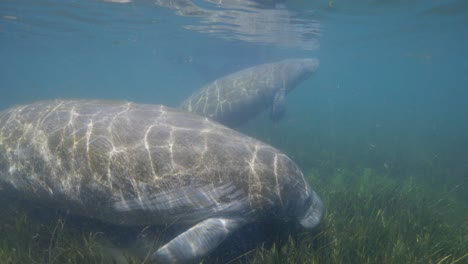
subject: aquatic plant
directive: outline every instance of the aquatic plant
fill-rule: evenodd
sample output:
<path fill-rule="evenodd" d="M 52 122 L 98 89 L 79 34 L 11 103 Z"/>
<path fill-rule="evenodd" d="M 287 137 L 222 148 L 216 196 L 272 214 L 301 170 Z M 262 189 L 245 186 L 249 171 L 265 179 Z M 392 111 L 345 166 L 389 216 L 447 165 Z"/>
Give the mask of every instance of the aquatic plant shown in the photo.
<path fill-rule="evenodd" d="M 4 201 L 0 202 L 5 209 L 0 212 L 0 263 L 110 263 L 115 262 L 116 256 L 110 249 L 105 246 L 105 240 L 99 238 L 103 233 L 90 231 L 85 225 L 82 229 L 77 229 L 75 224 L 69 224 L 67 215 L 62 212 L 57 212 L 44 208 L 35 206 L 29 203 L 24 204 L 22 201 L 14 201 L 8 200 L 8 204 Z"/>
<path fill-rule="evenodd" d="M 359 171 L 338 170 L 333 176 L 327 179 L 320 178 L 313 173 L 309 175 L 316 189 L 320 190 L 327 209 L 320 232 L 313 235 L 303 234 L 297 242 L 291 239 L 282 245 L 276 245 L 269 249 L 261 248 L 254 252 L 250 263 L 462 263 L 468 259 L 468 225 L 466 221 L 466 205 L 450 198 L 450 194 L 427 185 L 421 178 L 396 179 L 375 173 L 372 169 L 367 168 Z"/>
<path fill-rule="evenodd" d="M 326 177 L 319 177 L 317 172 L 310 171 L 308 177 L 315 189 L 319 190 L 327 209 L 320 229 L 314 233 L 293 234 L 289 237 L 280 236 L 272 243 L 265 243 L 246 251 L 237 252 L 237 256 L 229 256 L 230 259 L 222 258 L 223 262 L 238 263 L 440 263 L 465 263 L 468 258 L 468 224 L 466 220 L 467 205 L 454 194 L 454 186 L 434 185 L 423 176 L 393 177 L 381 173 L 371 168 L 338 169 Z M 147 263 L 147 257 L 129 257 L 125 252 L 112 245 L 104 237 L 118 237 L 123 235 L 115 232 L 114 227 L 102 226 L 91 221 L 87 223 L 75 220 L 64 213 L 44 212 L 44 208 L 40 208 L 16 202 L 7 206 L 0 214 L 0 263 Z M 213 255 L 204 259 L 200 263 L 215 263 L 220 260 L 219 256 Z M 277 227 L 270 232 L 282 232 L 281 228 Z M 225 250 L 233 245 L 225 245 Z"/>

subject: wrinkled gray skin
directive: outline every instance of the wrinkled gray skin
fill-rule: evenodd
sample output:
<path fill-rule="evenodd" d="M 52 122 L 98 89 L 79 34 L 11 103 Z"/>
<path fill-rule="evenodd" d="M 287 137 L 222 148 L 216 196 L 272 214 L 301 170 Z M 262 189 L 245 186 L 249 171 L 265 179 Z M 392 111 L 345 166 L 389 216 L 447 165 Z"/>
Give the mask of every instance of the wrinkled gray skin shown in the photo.
<path fill-rule="evenodd" d="M 272 217 L 295 220 L 308 230 L 319 223 L 322 213 L 322 202 L 305 180 L 303 174 L 293 161 L 274 148 L 254 139 L 234 131 L 200 116 L 158 105 L 142 105 L 125 102 L 87 101 L 45 101 L 16 107 L 0 112 L 0 195 L 11 195 L 31 200 L 53 208 L 63 208 L 72 213 L 120 225 L 139 225 L 182 224 L 191 227 L 154 252 L 151 259 L 155 261 L 181 263 L 195 260 L 204 256 L 219 245 L 227 236 L 244 224 Z"/>
<path fill-rule="evenodd" d="M 264 110 L 271 106 L 271 110 L 270 117 L 275 121 L 279 120 L 284 114 L 285 110 L 284 103 L 285 96 L 300 83 L 311 76 L 316 70 L 319 64 L 318 59 L 288 59 L 282 61 L 251 67 L 216 80 L 200 89 L 182 103 L 179 107 L 184 110 L 204 116 L 228 126 L 233 127 L 240 125 Z"/>

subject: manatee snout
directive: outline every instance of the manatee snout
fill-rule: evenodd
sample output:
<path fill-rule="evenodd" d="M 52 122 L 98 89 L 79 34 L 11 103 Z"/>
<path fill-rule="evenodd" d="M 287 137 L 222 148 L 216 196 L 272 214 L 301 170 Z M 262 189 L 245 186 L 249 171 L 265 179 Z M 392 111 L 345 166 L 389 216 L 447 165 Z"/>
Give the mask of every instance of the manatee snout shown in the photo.
<path fill-rule="evenodd" d="M 314 73 L 317 69 L 319 66 L 319 60 L 315 58 L 311 58 L 309 59 L 304 59 L 302 63 L 303 64 L 302 67 L 304 70 L 306 72 L 310 74 Z"/>
<path fill-rule="evenodd" d="M 315 58 L 308 58 L 304 59 L 294 59 L 290 60 L 288 66 L 287 65 L 288 71 L 288 75 L 289 81 L 294 84 L 288 85 L 287 91 L 291 90 L 304 81 L 310 77 L 315 73 L 319 66 L 319 60 Z"/>
<path fill-rule="evenodd" d="M 311 192 L 309 205 L 306 209 L 305 213 L 298 219 L 301 226 L 307 230 L 311 230 L 318 226 L 322 218 L 323 214 L 323 203 L 322 201 L 317 194 L 313 191 Z"/>

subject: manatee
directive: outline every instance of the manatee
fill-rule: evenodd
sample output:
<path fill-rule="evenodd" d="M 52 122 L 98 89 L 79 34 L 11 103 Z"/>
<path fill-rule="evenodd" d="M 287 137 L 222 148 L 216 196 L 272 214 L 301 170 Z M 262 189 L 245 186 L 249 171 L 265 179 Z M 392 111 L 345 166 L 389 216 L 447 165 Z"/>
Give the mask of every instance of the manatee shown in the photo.
<path fill-rule="evenodd" d="M 275 121 L 279 120 L 285 112 L 284 101 L 285 96 L 300 83 L 311 76 L 317 68 L 320 62 L 316 59 L 287 59 L 278 62 L 259 65 L 242 70 L 218 79 L 211 83 L 203 87 L 182 103 L 179 107 L 189 112 L 204 116 L 230 127 L 235 127 L 245 122 L 267 108 L 271 106 L 271 112 L 270 117 Z"/>
<path fill-rule="evenodd" d="M 215 248 L 230 234 L 244 225 L 272 218 L 297 221 L 304 229 L 311 229 L 319 224 L 323 210 L 322 203 L 315 191 L 311 189 L 297 165 L 283 153 L 270 146 L 203 117 L 164 106 L 93 100 L 58 100 L 46 101 L 10 108 L 0 113 L 0 195 L 7 195 L 37 202 L 47 207 L 67 210 L 71 213 L 119 225 L 180 225 L 188 228 L 150 254 L 153 261 L 183 263 L 199 259 Z"/>

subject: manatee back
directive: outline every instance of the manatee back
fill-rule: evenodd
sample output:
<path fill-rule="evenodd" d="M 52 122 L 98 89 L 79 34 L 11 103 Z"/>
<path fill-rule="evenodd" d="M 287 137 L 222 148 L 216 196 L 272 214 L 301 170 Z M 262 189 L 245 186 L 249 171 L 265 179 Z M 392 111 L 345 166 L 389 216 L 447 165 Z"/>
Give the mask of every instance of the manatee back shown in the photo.
<path fill-rule="evenodd" d="M 281 198 L 280 189 L 284 182 L 302 181 L 302 177 L 284 176 L 282 161 L 290 160 L 275 149 L 258 141 L 198 116 L 161 106 L 95 101 L 49 101 L 16 107 L 3 112 L 0 116 L 0 186 L 4 189 L 12 189 L 23 195 L 55 207 L 65 207 L 73 212 L 110 221 L 118 218 L 119 223 L 145 223 L 164 222 L 190 214 L 194 221 L 215 214 L 237 214 L 241 211 L 246 213 L 274 207 Z"/>
<path fill-rule="evenodd" d="M 268 64 L 242 70 L 219 79 L 203 87 L 197 91 L 180 105 L 180 108 L 192 113 L 204 116 L 221 123 L 230 126 L 235 126 L 241 124 L 253 116 L 265 109 L 272 102 L 276 87 L 271 83 L 273 80 L 271 69 L 273 65 Z"/>
<path fill-rule="evenodd" d="M 181 109 L 204 116 L 221 123 L 232 127 L 243 123 L 267 108 L 272 105 L 277 94 L 281 93 L 285 94 L 289 92 L 301 82 L 306 79 L 315 71 L 318 66 L 318 60 L 314 59 L 287 59 L 278 62 L 263 64 L 248 68 L 231 74 L 216 80 L 197 91 L 180 105 Z"/>

